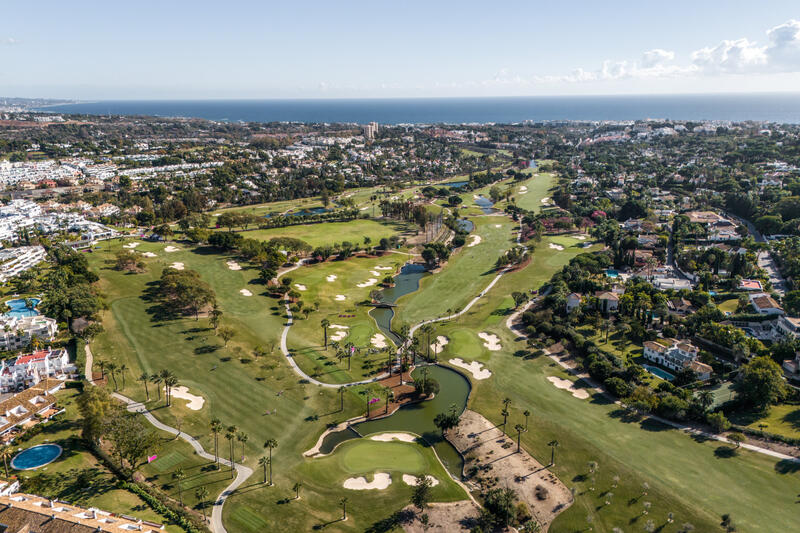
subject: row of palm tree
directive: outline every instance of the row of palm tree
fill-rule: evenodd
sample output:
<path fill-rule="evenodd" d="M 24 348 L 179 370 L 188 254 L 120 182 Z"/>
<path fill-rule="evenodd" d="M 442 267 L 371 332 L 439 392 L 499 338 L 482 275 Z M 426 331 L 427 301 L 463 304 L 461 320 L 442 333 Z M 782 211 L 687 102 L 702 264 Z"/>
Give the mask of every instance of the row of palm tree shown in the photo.
<path fill-rule="evenodd" d="M 143 372 L 136 380 L 144 384 L 146 396 L 146 401 L 150 401 L 148 383 L 154 384 L 158 393 L 157 401 L 161 400 L 161 385 L 163 382 L 165 389 L 165 398 L 166 406 L 171 406 L 171 393 L 173 388 L 178 385 L 179 381 L 175 375 L 171 370 L 164 369 L 157 373 L 151 374 Z M 123 389 L 124 387 L 124 374 L 123 376 Z"/>
<path fill-rule="evenodd" d="M 114 390 L 118 391 L 117 372 L 122 377 L 122 391 L 125 387 L 125 376 L 129 369 L 125 363 L 118 364 L 113 361 L 107 361 L 101 360 L 97 363 L 101 371 L 101 379 L 105 378 L 106 371 L 108 371 L 111 376 L 114 383 Z"/>

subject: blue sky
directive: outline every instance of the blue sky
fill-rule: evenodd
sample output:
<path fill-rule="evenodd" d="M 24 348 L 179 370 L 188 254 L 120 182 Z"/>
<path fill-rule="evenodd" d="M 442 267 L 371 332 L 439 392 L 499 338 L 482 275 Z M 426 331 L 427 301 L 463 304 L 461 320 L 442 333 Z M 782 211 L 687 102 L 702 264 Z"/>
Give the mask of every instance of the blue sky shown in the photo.
<path fill-rule="evenodd" d="M 396 1 L 215 2 L 174 0 L 123 2 L 5 0 L 0 6 L 0 95 L 92 99 L 476 96 L 785 91 L 800 89 L 800 2 L 795 1 L 568 1 L 550 2 Z"/>

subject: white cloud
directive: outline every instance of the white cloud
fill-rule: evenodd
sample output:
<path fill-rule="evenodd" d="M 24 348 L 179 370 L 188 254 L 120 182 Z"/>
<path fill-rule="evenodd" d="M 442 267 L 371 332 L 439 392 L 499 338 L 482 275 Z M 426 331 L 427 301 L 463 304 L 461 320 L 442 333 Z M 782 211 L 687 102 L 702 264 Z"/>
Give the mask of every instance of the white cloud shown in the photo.
<path fill-rule="evenodd" d="M 647 68 L 651 68 L 660 66 L 667 62 L 673 61 L 675 57 L 675 52 L 661 49 L 654 49 L 644 52 L 643 54 L 641 62 L 642 67 Z"/>
<path fill-rule="evenodd" d="M 6 38 L 0 38 L 0 45 L 13 46 L 19 44 L 19 41 L 12 37 L 8 37 Z"/>

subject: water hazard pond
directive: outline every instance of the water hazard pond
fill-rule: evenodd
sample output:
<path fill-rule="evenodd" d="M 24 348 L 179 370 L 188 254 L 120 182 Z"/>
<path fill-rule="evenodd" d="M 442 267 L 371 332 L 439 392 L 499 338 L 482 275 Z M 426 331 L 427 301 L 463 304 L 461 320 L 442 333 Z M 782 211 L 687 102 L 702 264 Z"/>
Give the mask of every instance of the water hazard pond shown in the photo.
<path fill-rule="evenodd" d="M 410 432 L 421 436 L 428 444 L 432 445 L 443 464 L 454 477 L 461 479 L 463 467 L 463 461 L 457 450 L 443 437 L 433 421 L 437 414 L 448 411 L 451 405 L 455 405 L 459 414 L 465 410 L 471 387 L 467 379 L 459 373 L 451 369 L 435 365 L 425 367 L 429 372 L 429 377 L 439 381 L 440 390 L 433 399 L 403 406 L 390 416 L 357 424 L 350 428 L 329 434 L 324 438 L 320 451 L 329 454 L 340 443 L 364 435 L 388 432 Z M 420 378 L 421 368 L 416 368 L 412 374 L 415 379 Z"/>

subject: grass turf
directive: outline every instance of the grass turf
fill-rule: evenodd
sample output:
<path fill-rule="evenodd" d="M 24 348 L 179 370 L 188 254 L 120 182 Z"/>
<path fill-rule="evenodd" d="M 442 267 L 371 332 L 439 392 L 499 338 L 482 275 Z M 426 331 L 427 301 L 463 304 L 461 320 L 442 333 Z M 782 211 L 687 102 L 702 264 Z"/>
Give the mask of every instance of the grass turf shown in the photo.
<path fill-rule="evenodd" d="M 408 226 L 404 224 L 377 221 L 366 219 L 358 219 L 353 221 L 343 222 L 323 222 L 318 224 L 298 225 L 281 228 L 249 230 L 241 233 L 244 237 L 261 240 L 267 240 L 277 237 L 290 237 L 303 240 L 313 247 L 329 244 L 340 243 L 347 241 L 363 247 L 365 236 L 371 240 L 372 245 L 378 244 L 381 239 L 390 237 L 408 230 Z"/>

